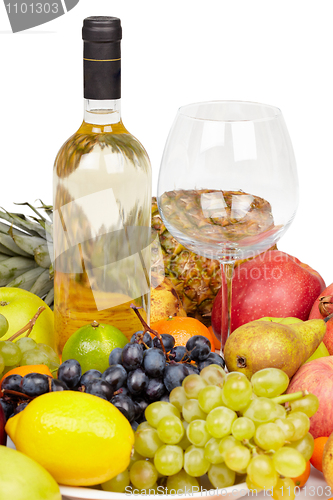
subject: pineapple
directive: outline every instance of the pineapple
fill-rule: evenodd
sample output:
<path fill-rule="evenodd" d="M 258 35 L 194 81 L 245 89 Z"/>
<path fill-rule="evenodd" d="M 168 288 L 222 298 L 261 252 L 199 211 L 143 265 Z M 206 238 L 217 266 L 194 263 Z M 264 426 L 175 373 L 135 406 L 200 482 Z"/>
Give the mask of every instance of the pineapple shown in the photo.
<path fill-rule="evenodd" d="M 42 207 L 47 217 L 45 217 L 34 207 L 28 203 L 23 203 L 20 205 L 27 205 L 32 209 L 36 216 L 28 218 L 22 214 L 14 213 L 0 211 L 0 286 L 18 287 L 27 290 L 41 297 L 50 306 L 52 306 L 54 297 L 53 286 L 53 268 L 50 257 L 50 252 L 52 252 L 52 207 L 42 203 Z"/>
<path fill-rule="evenodd" d="M 185 310 L 188 316 L 195 317 L 206 324 L 210 324 L 210 319 L 213 301 L 221 285 L 221 276 L 220 265 L 218 261 L 202 257 L 184 248 L 169 232 L 164 225 L 158 210 L 156 198 L 153 196 L 152 205 L 152 228 L 158 233 L 163 256 L 165 273 L 166 277 L 171 281 L 179 296 L 182 301 Z M 153 263 L 152 270 L 154 272 L 156 263 Z"/>

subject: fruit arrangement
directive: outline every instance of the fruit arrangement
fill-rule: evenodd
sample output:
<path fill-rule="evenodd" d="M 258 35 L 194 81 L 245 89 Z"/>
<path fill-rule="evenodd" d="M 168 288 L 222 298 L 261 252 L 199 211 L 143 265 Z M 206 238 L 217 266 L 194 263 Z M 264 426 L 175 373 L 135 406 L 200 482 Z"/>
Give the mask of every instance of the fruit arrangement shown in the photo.
<path fill-rule="evenodd" d="M 238 373 L 226 373 L 220 365 L 210 364 L 201 369 L 200 374 L 194 373 L 186 376 L 181 383 L 170 391 L 169 402 L 161 400 L 148 404 L 144 411 L 144 420 L 136 426 L 133 438 L 124 424 L 124 416 L 105 401 L 105 395 L 99 393 L 99 398 L 85 393 L 67 391 L 63 381 L 53 388 L 53 394 L 36 395 L 37 382 L 46 383 L 48 377 L 34 375 L 24 377 L 19 384 L 21 389 L 29 387 L 34 399 L 23 412 L 8 419 L 6 429 L 19 450 L 41 463 L 61 484 L 76 485 L 89 485 L 94 483 L 91 463 L 82 465 L 78 456 L 63 459 L 62 455 L 49 461 L 49 457 L 58 440 L 66 436 L 65 448 L 73 445 L 73 440 L 79 440 L 81 451 L 86 446 L 85 439 L 86 411 L 90 418 L 101 419 L 110 411 L 118 412 L 111 417 L 119 419 L 116 434 L 120 440 L 126 434 L 126 442 L 134 444 L 134 454 L 125 446 L 125 453 L 117 451 L 118 472 L 103 455 L 104 471 L 98 470 L 103 490 L 130 493 L 166 493 L 171 490 L 182 491 L 197 491 L 204 476 L 212 488 L 226 488 L 245 479 L 249 489 L 259 490 L 295 486 L 292 479 L 303 474 L 314 449 L 313 437 L 308 433 L 310 425 L 309 417 L 315 414 L 318 407 L 317 397 L 301 392 L 282 396 L 289 384 L 289 378 L 283 371 L 271 368 L 257 372 L 249 381 L 245 375 Z M 66 364 L 63 370 L 59 369 L 61 379 L 74 381 L 75 363 Z M 42 441 L 47 450 L 44 457 L 39 459 L 34 440 Z M 72 428 L 77 426 L 80 421 L 80 433 L 73 432 Z M 54 424 L 60 411 L 62 416 L 60 423 Z M 94 446 L 101 446 L 96 436 Z M 83 478 L 82 467 L 88 467 Z M 56 425 L 57 433 L 49 432 Z M 31 440 L 26 439 L 27 434 L 31 436 Z M 99 413 L 92 413 L 92 408 Z M 61 467 L 59 461 L 65 462 Z M 278 498 L 273 492 L 273 498 Z"/>
<path fill-rule="evenodd" d="M 141 318 L 137 308 L 132 307 L 143 328 L 127 339 L 115 326 L 94 322 L 82 325 L 64 346 L 61 365 L 54 348 L 52 303 L 53 299 L 53 270 L 48 257 L 53 207 L 43 206 L 48 219 L 30 205 L 36 216 L 33 221 L 20 214 L 0 213 L 0 264 L 0 459 L 22 468 L 22 456 L 32 461 L 26 469 L 58 500 L 61 495 L 54 481 L 64 485 L 98 487 L 110 492 L 152 494 L 188 491 L 197 492 L 202 488 L 224 488 L 245 482 L 250 490 L 272 489 L 273 499 L 295 498 L 296 486 L 303 487 L 310 474 L 310 464 L 322 471 L 328 484 L 333 484 L 331 425 L 331 380 L 332 364 L 330 348 L 332 336 L 332 284 L 328 288 L 318 273 L 295 258 L 274 249 L 248 261 L 238 262 L 235 269 L 233 303 L 233 332 L 226 343 L 223 358 L 215 351 L 213 338 L 207 328 L 211 319 L 216 338 L 220 330 L 219 263 L 189 253 L 167 232 L 153 202 L 152 223 L 161 243 L 163 262 L 155 261 L 153 265 L 152 312 L 150 326 Z M 1 452 L 6 440 L 5 428 L 19 451 L 9 450 L 8 458 Z M 12 478 L 0 476 L 0 495 L 5 494 Z M 154 271 L 163 265 L 167 276 L 163 281 Z M 281 498 L 281 488 L 290 492 Z M 33 492 L 32 497 L 39 500 L 39 493 Z M 24 498 L 18 490 L 16 500 Z M 31 463 L 39 467 L 30 470 Z M 103 428 L 105 435 L 96 431 Z"/>

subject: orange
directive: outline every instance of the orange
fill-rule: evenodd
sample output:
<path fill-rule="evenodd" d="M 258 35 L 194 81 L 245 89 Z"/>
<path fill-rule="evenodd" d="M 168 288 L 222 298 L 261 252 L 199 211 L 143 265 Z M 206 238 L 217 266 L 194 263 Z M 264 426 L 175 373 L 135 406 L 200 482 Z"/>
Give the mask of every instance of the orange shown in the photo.
<path fill-rule="evenodd" d="M 306 464 L 306 468 L 304 472 L 299 476 L 295 478 L 292 478 L 295 484 L 295 486 L 298 486 L 299 488 L 303 487 L 306 483 L 310 475 L 311 470 L 311 466 L 310 461 L 307 461 Z"/>
<path fill-rule="evenodd" d="M 221 347 L 221 343 L 219 339 L 214 334 L 212 326 L 209 326 L 208 329 L 210 332 L 213 339 L 213 342 L 216 350 L 219 351 L 220 351 Z"/>
<path fill-rule="evenodd" d="M 322 472 L 322 467 L 323 451 L 326 443 L 328 439 L 328 437 L 319 437 L 314 440 L 314 450 L 311 458 L 310 459 L 311 464 L 318 470 Z"/>
<path fill-rule="evenodd" d="M 39 365 L 27 365 L 14 368 L 6 373 L 2 378 L 0 382 L 0 391 L 1 389 L 2 381 L 8 376 L 14 374 L 18 374 L 22 376 L 23 378 L 26 374 L 31 373 L 39 373 L 47 375 L 52 377 L 52 374 L 49 369 L 46 365 L 41 364 Z"/>
<path fill-rule="evenodd" d="M 193 336 L 197 335 L 201 335 L 209 339 L 211 346 L 211 351 L 215 353 L 215 349 L 213 335 L 205 325 L 198 320 L 194 318 L 188 317 L 171 317 L 173 318 L 164 319 L 152 324 L 151 328 L 155 330 L 160 334 L 164 333 L 172 335 L 175 339 L 175 346 L 183 345 L 185 346 L 187 341 Z"/>

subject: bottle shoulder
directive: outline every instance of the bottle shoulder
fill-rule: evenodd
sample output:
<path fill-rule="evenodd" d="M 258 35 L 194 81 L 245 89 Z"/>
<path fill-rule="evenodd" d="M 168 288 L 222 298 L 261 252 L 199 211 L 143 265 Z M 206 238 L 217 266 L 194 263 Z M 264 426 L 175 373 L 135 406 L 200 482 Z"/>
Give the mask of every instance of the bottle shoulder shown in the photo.
<path fill-rule="evenodd" d="M 91 134 L 95 135 L 96 134 L 130 134 L 126 128 L 121 120 L 115 123 L 97 124 L 90 123 L 83 121 L 81 125 L 75 134 Z"/>
<path fill-rule="evenodd" d="M 93 152 L 94 154 L 98 151 L 105 154 L 107 152 L 114 153 L 139 166 L 145 170 L 149 175 L 151 172 L 151 167 L 149 158 L 147 153 L 140 141 L 127 130 L 121 121 L 115 124 L 105 125 L 95 125 L 83 122 L 79 128 L 63 145 L 60 149 L 55 160 L 54 169 L 59 178 L 66 177 L 78 168 L 83 156 Z"/>

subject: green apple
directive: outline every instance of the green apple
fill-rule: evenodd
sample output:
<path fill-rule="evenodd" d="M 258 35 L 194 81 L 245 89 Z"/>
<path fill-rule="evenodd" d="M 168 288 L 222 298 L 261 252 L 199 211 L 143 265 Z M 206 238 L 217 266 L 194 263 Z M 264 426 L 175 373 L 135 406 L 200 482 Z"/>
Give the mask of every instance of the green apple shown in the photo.
<path fill-rule="evenodd" d="M 33 317 L 36 313 L 39 307 L 43 306 L 45 309 L 37 319 L 35 324 L 29 337 L 33 339 L 38 343 L 46 344 L 55 349 L 54 330 L 54 322 L 53 311 L 47 306 L 43 300 L 36 295 L 28 291 L 19 288 L 9 287 L 0 287 L 0 312 L 7 320 L 9 324 L 9 328 L 5 335 L 1 339 L 2 341 L 8 339 L 27 324 Z M 19 338 L 23 337 L 27 333 L 23 333 Z"/>
<path fill-rule="evenodd" d="M 287 324 L 285 325 L 292 324 L 302 322 L 302 320 L 298 318 L 294 317 L 280 318 L 266 317 L 262 317 L 264 318 L 260 318 L 259 321 L 269 321 L 282 324 Z"/>
<path fill-rule="evenodd" d="M 4 446 L 0 446 L 0 499 L 25 500 L 61 500 L 61 493 L 58 485 L 51 475 L 39 464 L 29 457 L 18 451 Z"/>
<path fill-rule="evenodd" d="M 317 349 L 312 355 L 306 362 L 306 363 L 313 360 L 323 357 L 328 356 L 330 356 L 329 352 L 323 342 L 321 342 Z"/>

